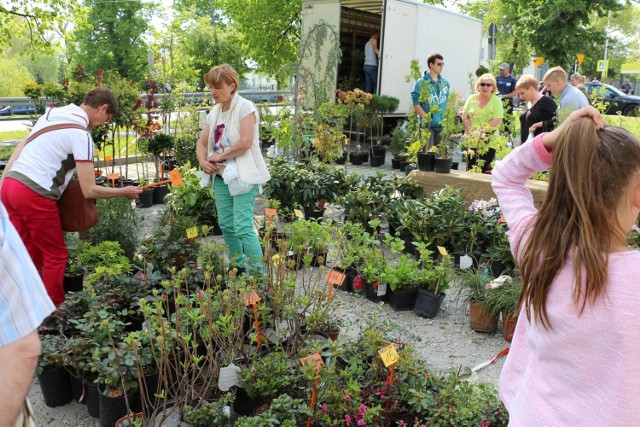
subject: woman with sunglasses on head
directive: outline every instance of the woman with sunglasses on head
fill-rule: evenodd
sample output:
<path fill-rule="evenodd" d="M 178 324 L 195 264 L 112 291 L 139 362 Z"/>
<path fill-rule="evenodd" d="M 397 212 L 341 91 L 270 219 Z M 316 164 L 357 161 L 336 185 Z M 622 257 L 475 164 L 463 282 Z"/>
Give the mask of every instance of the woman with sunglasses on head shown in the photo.
<path fill-rule="evenodd" d="M 496 94 L 497 90 L 497 86 L 495 78 L 492 74 L 487 73 L 482 75 L 477 79 L 475 87 L 476 93 L 471 95 L 465 103 L 462 116 L 465 129 L 468 133 L 481 131 L 488 139 L 490 133 L 494 132 L 500 124 L 504 116 L 504 111 L 502 101 Z M 474 154 L 468 163 L 469 167 L 473 166 L 477 161 L 478 157 L 484 161 L 482 168 L 483 173 L 488 171 L 495 155 L 495 149 L 489 148 L 486 153 Z"/>
<path fill-rule="evenodd" d="M 216 103 L 206 118 L 206 124 L 197 142 L 196 153 L 201 167 L 204 173 L 210 175 L 215 195 L 217 215 L 220 227 L 229 252 L 229 261 L 231 268 L 242 274 L 248 267 L 248 273 L 259 279 L 264 272 L 261 246 L 253 225 L 253 216 L 256 196 L 261 192 L 261 186 L 271 178 L 259 148 L 259 119 L 258 112 L 254 104 L 238 94 L 239 75 L 230 65 L 223 64 L 214 67 L 204 76 L 204 80 L 211 90 L 211 94 Z"/>

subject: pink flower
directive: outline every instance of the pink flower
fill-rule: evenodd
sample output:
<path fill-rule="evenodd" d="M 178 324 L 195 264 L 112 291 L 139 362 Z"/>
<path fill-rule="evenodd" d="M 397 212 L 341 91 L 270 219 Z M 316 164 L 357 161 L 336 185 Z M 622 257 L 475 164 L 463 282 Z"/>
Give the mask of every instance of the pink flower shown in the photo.
<path fill-rule="evenodd" d="M 362 426 L 366 425 L 366 421 L 363 419 L 359 419 L 357 422 L 357 426 Z"/>
<path fill-rule="evenodd" d="M 490 427 L 490 425 L 489 421 L 485 420 L 483 420 L 482 419 L 480 427 L 481 426 L 482 427 Z"/>
<path fill-rule="evenodd" d="M 363 416 L 367 413 L 366 412 L 367 408 L 365 404 L 361 404 L 359 408 L 359 414 Z"/>
<path fill-rule="evenodd" d="M 351 426 L 352 424 L 351 416 L 348 414 L 346 415 L 345 416 L 345 422 L 347 426 Z"/>
<path fill-rule="evenodd" d="M 322 404 L 324 405 L 321 405 L 320 407 L 324 414 L 327 414 L 328 413 L 328 409 L 326 405 Z"/>

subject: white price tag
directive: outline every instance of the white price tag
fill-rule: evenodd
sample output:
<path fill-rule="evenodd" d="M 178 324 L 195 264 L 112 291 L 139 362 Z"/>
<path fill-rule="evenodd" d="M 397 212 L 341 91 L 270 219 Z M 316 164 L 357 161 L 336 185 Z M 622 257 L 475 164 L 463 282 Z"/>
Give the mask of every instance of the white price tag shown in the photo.
<path fill-rule="evenodd" d="M 387 291 L 387 284 L 383 284 L 379 283 L 378 286 L 377 295 L 378 297 L 386 295 Z"/>
<path fill-rule="evenodd" d="M 239 384 L 239 374 L 241 369 L 232 363 L 229 366 L 221 368 L 220 370 L 218 386 L 221 391 L 228 391 L 231 387 Z"/>
<path fill-rule="evenodd" d="M 460 269 L 466 269 L 471 267 L 473 263 L 473 261 L 471 257 L 465 254 L 460 257 Z"/>

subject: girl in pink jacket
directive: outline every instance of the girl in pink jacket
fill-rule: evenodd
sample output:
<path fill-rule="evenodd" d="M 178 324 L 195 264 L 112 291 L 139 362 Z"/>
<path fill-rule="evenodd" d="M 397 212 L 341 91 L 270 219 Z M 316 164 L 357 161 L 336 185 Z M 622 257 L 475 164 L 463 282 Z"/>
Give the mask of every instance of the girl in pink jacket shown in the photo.
<path fill-rule="evenodd" d="M 493 187 L 510 229 L 510 244 L 523 278 L 523 292 L 520 298 L 520 313 L 510 352 L 503 368 L 500 381 L 500 394 L 510 414 L 510 426 L 640 426 L 640 252 L 627 247 L 627 234 L 636 222 L 640 211 L 640 141 L 624 128 L 604 125 L 603 117 L 591 106 L 572 113 L 556 131 L 537 136 L 532 143 L 518 147 L 493 169 Z M 550 168 L 548 192 L 539 210 L 535 208 L 531 194 L 524 184 L 533 173 Z"/>

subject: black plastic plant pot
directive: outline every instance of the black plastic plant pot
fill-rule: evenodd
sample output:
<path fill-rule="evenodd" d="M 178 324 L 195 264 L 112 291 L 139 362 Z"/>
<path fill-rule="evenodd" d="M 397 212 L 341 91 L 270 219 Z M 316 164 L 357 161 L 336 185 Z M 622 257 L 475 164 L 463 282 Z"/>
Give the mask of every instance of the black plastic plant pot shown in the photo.
<path fill-rule="evenodd" d="M 336 160 L 336 164 L 340 165 L 344 165 L 346 162 L 348 157 L 348 153 L 346 152 L 344 152 L 341 157 L 340 157 Z"/>
<path fill-rule="evenodd" d="M 78 292 L 82 291 L 83 287 L 83 283 L 84 275 L 80 274 L 81 275 L 76 275 L 70 276 L 64 275 L 63 286 L 65 292 Z"/>
<path fill-rule="evenodd" d="M 439 313 L 442 302 L 444 298 L 444 295 L 437 295 L 430 292 L 424 289 L 418 289 L 418 291 L 414 307 L 414 313 L 420 316 L 429 318 L 433 318 Z"/>
<path fill-rule="evenodd" d="M 100 418 L 99 398 L 99 394 L 97 384 L 91 383 L 85 380 L 83 382 L 85 395 L 84 399 L 87 405 L 87 410 L 90 416 L 96 418 Z"/>
<path fill-rule="evenodd" d="M 142 193 L 140 193 L 138 201 L 139 201 L 140 207 L 144 208 L 148 208 L 153 206 L 153 197 L 155 188 L 151 187 L 143 190 Z"/>
<path fill-rule="evenodd" d="M 37 375 L 40 385 L 46 406 L 51 407 L 56 407 L 65 405 L 72 400 L 73 396 L 71 384 L 71 377 L 68 371 L 63 366 L 57 366 L 49 369 L 46 369 L 41 373 Z"/>
<path fill-rule="evenodd" d="M 385 157 L 383 156 L 377 156 L 371 155 L 370 160 L 370 166 L 373 167 L 381 167 L 383 164 L 384 166 Z"/>
<path fill-rule="evenodd" d="M 117 421 L 128 413 L 127 399 L 131 409 L 135 408 L 137 396 L 137 392 L 129 392 L 125 398 L 125 394 L 115 397 L 107 396 L 99 387 L 98 391 L 100 414 L 100 423 L 101 427 L 113 427 Z"/>
<path fill-rule="evenodd" d="M 417 289 L 397 289 L 394 291 L 388 288 L 388 301 L 390 306 L 396 311 L 402 311 L 413 310 L 415 303 L 417 295 Z"/>
<path fill-rule="evenodd" d="M 73 374 L 70 374 L 73 400 L 78 403 L 86 404 L 86 399 L 84 395 L 84 389 L 83 380 L 81 376 L 77 376 Z"/>
<path fill-rule="evenodd" d="M 386 148 L 382 147 L 375 147 L 371 148 L 372 155 L 379 157 L 385 157 L 386 155 Z"/>
<path fill-rule="evenodd" d="M 429 172 L 434 171 L 435 164 L 436 158 L 436 154 L 432 152 L 428 152 L 426 153 L 422 152 L 417 154 L 417 158 L 418 162 L 417 163 L 418 170 L 423 171 Z"/>
<path fill-rule="evenodd" d="M 355 153 L 355 152 L 349 154 L 349 160 L 352 165 L 362 165 L 362 164 L 365 160 L 364 161 L 364 156 L 359 153 Z"/>
<path fill-rule="evenodd" d="M 165 203 L 164 199 L 169 193 L 169 188 L 168 184 L 163 184 L 165 185 L 160 185 L 155 187 L 155 189 L 153 193 L 153 204 L 163 204 Z"/>
<path fill-rule="evenodd" d="M 400 169 L 401 161 L 400 159 L 392 158 L 391 161 L 392 169 Z"/>
<path fill-rule="evenodd" d="M 365 290 L 365 295 L 368 300 L 375 302 L 380 302 L 386 300 L 386 295 L 378 296 L 379 284 L 377 281 L 369 282 L 367 281 L 364 286 Z"/>
<path fill-rule="evenodd" d="M 450 158 L 445 158 L 443 159 L 435 159 L 435 165 L 434 169 L 436 173 L 450 173 L 452 164 L 452 159 Z"/>
<path fill-rule="evenodd" d="M 262 399 L 257 398 L 253 398 L 248 395 L 245 389 L 240 387 L 235 387 L 235 398 L 233 404 L 233 409 L 236 414 L 243 416 L 250 416 L 254 415 L 255 411 L 259 406 L 263 404 Z"/>

